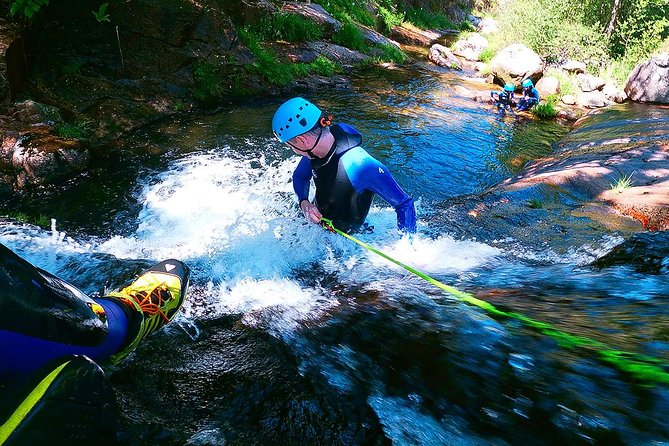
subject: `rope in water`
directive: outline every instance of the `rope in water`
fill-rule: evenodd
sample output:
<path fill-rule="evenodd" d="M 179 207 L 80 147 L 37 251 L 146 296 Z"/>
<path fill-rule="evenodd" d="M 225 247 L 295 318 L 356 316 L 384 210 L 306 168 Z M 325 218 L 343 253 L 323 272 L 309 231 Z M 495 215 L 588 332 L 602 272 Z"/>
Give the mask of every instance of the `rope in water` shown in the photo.
<path fill-rule="evenodd" d="M 498 317 L 515 319 L 547 336 L 556 340 L 559 346 L 571 349 L 580 348 L 596 352 L 600 360 L 608 363 L 640 380 L 650 383 L 656 383 L 669 384 L 669 364 L 655 357 L 613 349 L 604 343 L 587 337 L 569 334 L 553 327 L 548 323 L 537 321 L 519 313 L 500 310 L 493 305 L 472 295 L 445 284 L 395 259 L 366 243 L 349 234 L 337 229 L 329 219 L 322 218 L 321 223 L 325 229 L 341 235 L 368 250 L 399 266 L 452 295 L 460 301 L 476 306 Z"/>

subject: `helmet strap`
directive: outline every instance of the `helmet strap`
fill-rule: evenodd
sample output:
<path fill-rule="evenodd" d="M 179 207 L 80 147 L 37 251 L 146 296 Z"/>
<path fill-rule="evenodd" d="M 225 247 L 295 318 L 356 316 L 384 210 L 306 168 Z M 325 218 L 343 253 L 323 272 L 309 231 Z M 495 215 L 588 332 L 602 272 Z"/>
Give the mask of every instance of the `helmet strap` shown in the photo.
<path fill-rule="evenodd" d="M 300 152 L 306 153 L 309 157 L 311 159 L 320 159 L 320 158 L 314 155 L 313 152 L 318 145 L 320 141 L 323 134 L 323 128 L 322 126 L 318 128 L 320 129 L 319 134 L 316 140 L 310 149 L 303 149 L 299 148 L 288 142 L 285 143 L 290 146 L 292 148 Z"/>

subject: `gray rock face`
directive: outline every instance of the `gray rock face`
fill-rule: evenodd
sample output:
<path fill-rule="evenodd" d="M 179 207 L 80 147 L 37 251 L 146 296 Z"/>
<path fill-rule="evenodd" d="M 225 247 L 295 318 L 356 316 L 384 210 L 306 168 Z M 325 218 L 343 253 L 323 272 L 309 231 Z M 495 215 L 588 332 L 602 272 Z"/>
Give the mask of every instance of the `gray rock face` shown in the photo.
<path fill-rule="evenodd" d="M 602 90 L 606 98 L 611 101 L 618 103 L 624 102 L 628 98 L 624 91 L 622 91 L 615 86 L 610 84 L 606 84 Z"/>
<path fill-rule="evenodd" d="M 566 71 L 570 73 L 585 73 L 586 69 L 586 64 L 582 62 L 576 61 L 569 61 L 564 64 L 560 67 L 565 71 Z"/>
<path fill-rule="evenodd" d="M 487 39 L 479 34 L 475 33 L 470 35 L 467 39 L 462 39 L 455 43 L 453 53 L 470 61 L 478 61 L 481 51 L 489 45 Z"/>
<path fill-rule="evenodd" d="M 498 33 L 499 29 L 497 22 L 491 18 L 483 18 L 479 23 L 476 28 L 478 33 L 485 34 L 489 34 Z"/>
<path fill-rule="evenodd" d="M 606 106 L 611 104 L 611 102 L 607 100 L 605 96 L 602 92 L 596 90 L 594 91 L 584 92 L 577 94 L 577 103 L 583 107 L 592 108 L 598 108 Z"/>
<path fill-rule="evenodd" d="M 315 22 L 323 29 L 325 35 L 330 36 L 340 30 L 343 25 L 333 17 L 320 5 L 311 3 L 285 2 L 281 9 L 282 12 L 295 13 Z"/>
<path fill-rule="evenodd" d="M 512 83 L 519 86 L 525 78 L 530 78 L 536 83 L 542 75 L 544 64 L 540 57 L 533 51 L 524 45 L 520 44 L 513 44 L 503 49 L 495 56 L 491 62 L 491 74 L 495 77 L 495 82 L 501 85 L 508 83 Z"/>
<path fill-rule="evenodd" d="M 459 61 L 448 48 L 444 46 L 439 44 L 435 44 L 430 48 L 428 57 L 430 61 L 440 66 L 453 69 L 459 70 L 463 69 Z"/>
<path fill-rule="evenodd" d="M 546 76 L 548 77 L 543 77 L 537 82 L 536 87 L 542 97 L 545 97 L 559 93 L 560 89 L 560 82 L 558 78 L 551 76 Z"/>
<path fill-rule="evenodd" d="M 669 53 L 663 53 L 637 65 L 629 76 L 624 91 L 632 101 L 661 103 L 665 104 L 669 103 Z"/>
<path fill-rule="evenodd" d="M 586 74 L 577 74 L 577 82 L 579 86 L 583 92 L 589 92 L 602 89 L 606 83 L 604 79 L 590 75 Z"/>

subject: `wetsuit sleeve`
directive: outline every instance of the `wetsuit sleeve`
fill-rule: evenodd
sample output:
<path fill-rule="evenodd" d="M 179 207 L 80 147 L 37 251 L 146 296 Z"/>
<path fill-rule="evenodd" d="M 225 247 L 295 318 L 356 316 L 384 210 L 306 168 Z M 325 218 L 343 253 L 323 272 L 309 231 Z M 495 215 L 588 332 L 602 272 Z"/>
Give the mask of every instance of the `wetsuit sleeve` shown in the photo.
<path fill-rule="evenodd" d="M 395 208 L 397 216 L 398 229 L 412 233 L 416 233 L 416 216 L 413 198 L 404 191 L 395 180 L 386 166 L 368 154 L 361 148 L 355 148 L 357 157 L 347 158 L 353 163 L 358 165 L 353 169 L 346 169 L 352 184 L 357 191 L 370 190 L 377 194 Z"/>
<path fill-rule="evenodd" d="M 310 160 L 306 157 L 302 157 L 293 174 L 293 187 L 298 199 L 298 203 L 305 199 L 308 199 L 310 187 L 310 181 L 312 177 L 312 172 Z"/>

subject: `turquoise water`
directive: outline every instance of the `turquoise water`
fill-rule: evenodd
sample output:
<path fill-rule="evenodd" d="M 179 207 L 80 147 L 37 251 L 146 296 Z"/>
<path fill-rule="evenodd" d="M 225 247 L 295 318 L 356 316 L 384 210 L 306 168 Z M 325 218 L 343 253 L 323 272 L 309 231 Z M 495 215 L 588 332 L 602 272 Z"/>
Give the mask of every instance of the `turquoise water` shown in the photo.
<path fill-rule="evenodd" d="M 590 352 L 563 349 L 553 340 L 511 321 L 494 319 L 481 310 L 467 306 L 343 238 L 306 223 L 299 214 L 289 178 L 298 160 L 270 137 L 270 118 L 281 99 L 231 106 L 214 115 L 180 120 L 139 132 L 122 148 L 97 158 L 90 174 L 59 190 L 46 191 L 5 204 L 6 208 L 55 219 L 53 228 L 43 229 L 9 220 L 0 222 L 0 240 L 36 265 L 62 276 L 90 294 L 128 282 L 137 268 L 171 256 L 182 260 L 193 269 L 191 293 L 176 322 L 147 340 L 124 364 L 108 370 L 122 406 L 120 443 L 203 444 L 383 444 L 418 445 L 463 444 L 643 444 L 669 440 L 667 388 L 648 386 L 597 360 Z M 566 332 L 591 337 L 615 347 L 668 360 L 669 239 L 663 234 L 629 235 L 570 220 L 559 221 L 562 211 L 468 220 L 459 205 L 484 200 L 478 195 L 521 170 L 527 161 L 548 155 L 559 140 L 601 140 L 600 127 L 611 120 L 617 133 L 627 125 L 651 134 L 648 109 L 618 108 L 593 120 L 593 130 L 568 135 L 563 125 L 507 114 L 456 95 L 455 85 L 478 85 L 427 64 L 417 63 L 406 69 L 372 70 L 355 77 L 349 88 L 309 95 L 338 121 L 351 123 L 363 133 L 365 147 L 391 169 L 399 183 L 417 199 L 420 232 L 411 244 L 396 232 L 394 211 L 378 200 L 368 218 L 376 232 L 362 236 L 365 241 L 427 274 L 497 305 L 545 321 Z"/>

